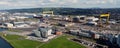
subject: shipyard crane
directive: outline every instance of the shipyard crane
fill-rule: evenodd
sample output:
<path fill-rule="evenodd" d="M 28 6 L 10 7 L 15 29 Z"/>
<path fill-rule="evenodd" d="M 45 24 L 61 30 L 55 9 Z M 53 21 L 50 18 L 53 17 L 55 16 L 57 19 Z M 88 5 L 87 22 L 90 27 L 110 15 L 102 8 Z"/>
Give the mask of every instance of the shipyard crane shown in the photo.
<path fill-rule="evenodd" d="M 100 22 L 99 26 L 102 27 L 103 27 L 102 18 L 104 17 L 108 18 L 106 20 L 106 25 L 110 24 L 109 23 L 109 19 L 110 15 L 109 13 L 107 14 L 101 14 L 99 20 Z"/>
<path fill-rule="evenodd" d="M 41 13 L 46 14 L 51 14 L 53 17 L 54 13 L 53 11 L 44 11 Z"/>

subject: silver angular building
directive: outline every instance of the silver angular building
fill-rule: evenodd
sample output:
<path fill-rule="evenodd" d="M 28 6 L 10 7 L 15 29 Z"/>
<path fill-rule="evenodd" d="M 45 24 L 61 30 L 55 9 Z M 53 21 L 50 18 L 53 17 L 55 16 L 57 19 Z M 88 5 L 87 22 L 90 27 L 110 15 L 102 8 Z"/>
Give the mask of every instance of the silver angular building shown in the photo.
<path fill-rule="evenodd" d="M 53 34 L 51 34 L 52 30 L 52 29 L 48 27 L 39 27 L 39 29 L 37 30 L 32 31 L 34 32 L 36 36 L 43 38 L 47 38 L 49 36 Z"/>

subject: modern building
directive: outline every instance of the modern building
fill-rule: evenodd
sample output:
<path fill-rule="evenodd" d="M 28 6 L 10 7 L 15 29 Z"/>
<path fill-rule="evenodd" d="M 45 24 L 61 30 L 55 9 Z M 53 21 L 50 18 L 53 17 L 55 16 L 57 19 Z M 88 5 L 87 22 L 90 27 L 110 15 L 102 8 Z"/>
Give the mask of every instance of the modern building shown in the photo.
<path fill-rule="evenodd" d="M 52 36 L 51 32 L 52 34 L 52 29 L 48 27 L 39 27 L 39 29 L 37 30 L 32 31 L 34 32 L 36 36 L 43 38 L 48 38 L 51 34 Z"/>
<path fill-rule="evenodd" d="M 33 30 L 33 31 L 37 37 L 43 38 L 41 36 L 41 35 L 40 31 L 36 30 Z"/>

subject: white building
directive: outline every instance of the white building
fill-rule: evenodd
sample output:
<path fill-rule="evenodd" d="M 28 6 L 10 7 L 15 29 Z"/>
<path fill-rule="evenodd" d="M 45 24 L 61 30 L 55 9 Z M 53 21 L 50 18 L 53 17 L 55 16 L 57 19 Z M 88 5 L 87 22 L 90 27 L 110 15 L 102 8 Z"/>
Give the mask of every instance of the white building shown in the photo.
<path fill-rule="evenodd" d="M 25 21 L 25 23 L 31 25 L 39 23 L 37 22 L 29 21 Z"/>
<path fill-rule="evenodd" d="M 101 38 L 100 37 L 100 35 L 98 34 L 94 34 L 94 38 L 97 39 Z"/>
<path fill-rule="evenodd" d="M 15 27 L 18 28 L 22 28 L 31 27 L 27 24 L 16 24 Z"/>
<path fill-rule="evenodd" d="M 9 17 L 9 20 L 15 20 L 17 19 L 13 17 Z"/>
<path fill-rule="evenodd" d="M 8 28 L 13 28 L 13 24 L 9 23 L 5 23 L 4 26 Z"/>
<path fill-rule="evenodd" d="M 86 17 L 86 21 L 98 21 L 100 19 L 93 17 Z"/>
<path fill-rule="evenodd" d="M 14 16 L 14 18 L 19 19 L 25 19 L 30 17 L 20 16 Z"/>
<path fill-rule="evenodd" d="M 90 21 L 90 22 L 85 23 L 88 25 L 97 25 L 97 22 Z"/>
<path fill-rule="evenodd" d="M 1 20 L 4 21 L 7 19 L 4 17 L 2 17 Z"/>
<path fill-rule="evenodd" d="M 69 17 L 63 17 L 64 20 L 69 20 Z"/>
<path fill-rule="evenodd" d="M 31 26 L 29 25 L 24 22 L 13 22 L 14 28 L 27 28 Z"/>

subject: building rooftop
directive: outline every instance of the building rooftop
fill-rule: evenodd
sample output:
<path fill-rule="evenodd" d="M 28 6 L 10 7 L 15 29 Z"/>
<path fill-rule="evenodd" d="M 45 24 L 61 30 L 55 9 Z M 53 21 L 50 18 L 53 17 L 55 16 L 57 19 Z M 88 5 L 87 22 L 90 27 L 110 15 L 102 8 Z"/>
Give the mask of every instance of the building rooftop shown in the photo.
<path fill-rule="evenodd" d="M 43 32 L 46 32 L 52 28 L 48 27 L 39 27 L 39 30 Z"/>

